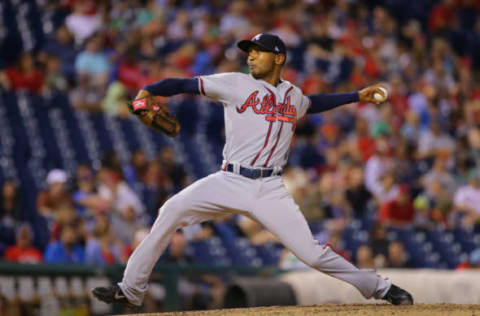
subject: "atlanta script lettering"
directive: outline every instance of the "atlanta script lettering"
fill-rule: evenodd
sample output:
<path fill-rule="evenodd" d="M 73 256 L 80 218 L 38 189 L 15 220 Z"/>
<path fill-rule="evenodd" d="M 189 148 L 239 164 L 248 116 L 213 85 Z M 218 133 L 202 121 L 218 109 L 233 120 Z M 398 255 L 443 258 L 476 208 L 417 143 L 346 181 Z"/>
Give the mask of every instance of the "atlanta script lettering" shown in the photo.
<path fill-rule="evenodd" d="M 259 91 L 257 90 L 252 93 L 248 97 L 241 107 L 237 107 L 236 109 L 238 113 L 242 113 L 246 111 L 250 106 L 255 114 L 261 115 L 265 115 L 265 118 L 267 121 L 274 122 L 278 119 L 280 121 L 292 124 L 292 130 L 296 129 L 295 128 L 297 117 L 297 112 L 295 106 L 291 104 L 291 100 L 290 96 L 287 96 L 284 103 L 277 103 L 276 100 L 275 94 L 271 93 L 264 96 L 261 103 L 258 97 Z"/>

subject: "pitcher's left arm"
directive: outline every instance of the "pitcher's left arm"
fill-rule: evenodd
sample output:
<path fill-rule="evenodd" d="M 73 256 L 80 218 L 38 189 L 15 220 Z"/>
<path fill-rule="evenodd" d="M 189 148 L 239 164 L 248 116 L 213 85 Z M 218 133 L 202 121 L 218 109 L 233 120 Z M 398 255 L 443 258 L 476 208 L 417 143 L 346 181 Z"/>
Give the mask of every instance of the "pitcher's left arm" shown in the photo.
<path fill-rule="evenodd" d="M 369 86 L 357 92 L 344 93 L 326 94 L 316 94 L 308 95 L 311 102 L 309 109 L 307 110 L 307 114 L 312 114 L 324 112 L 337 107 L 343 105 L 356 102 L 380 104 L 386 100 L 387 96 L 385 93 L 386 90 L 384 86 L 380 84 Z M 380 101 L 374 97 L 375 93 L 378 93 L 385 98 L 385 100 Z"/>

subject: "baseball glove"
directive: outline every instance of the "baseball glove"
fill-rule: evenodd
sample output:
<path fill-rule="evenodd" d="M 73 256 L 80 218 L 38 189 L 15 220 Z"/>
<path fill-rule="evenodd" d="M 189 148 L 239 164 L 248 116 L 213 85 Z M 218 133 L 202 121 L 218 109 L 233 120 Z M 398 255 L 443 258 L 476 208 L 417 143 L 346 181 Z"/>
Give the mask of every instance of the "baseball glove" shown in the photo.
<path fill-rule="evenodd" d="M 147 97 L 128 102 L 127 104 L 130 112 L 131 113 L 139 117 L 142 122 L 156 131 L 160 132 L 170 137 L 175 137 L 180 133 L 181 126 L 177 119 L 171 115 L 168 107 L 164 104 L 159 104 L 151 97 Z"/>

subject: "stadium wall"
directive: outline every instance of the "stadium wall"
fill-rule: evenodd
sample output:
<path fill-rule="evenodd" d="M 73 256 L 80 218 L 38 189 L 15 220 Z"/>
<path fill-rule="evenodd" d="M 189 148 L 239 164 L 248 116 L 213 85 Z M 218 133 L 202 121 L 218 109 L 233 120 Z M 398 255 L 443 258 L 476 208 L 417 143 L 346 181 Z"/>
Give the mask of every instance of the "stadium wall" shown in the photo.
<path fill-rule="evenodd" d="M 389 278 L 396 284 L 403 288 L 407 289 L 414 297 L 416 303 L 444 303 L 467 304 L 480 304 L 480 281 L 480 270 L 468 270 L 462 271 L 419 269 L 411 270 L 383 269 L 376 271 L 381 275 Z M 353 286 L 314 270 L 305 270 L 301 271 L 289 272 L 281 276 L 281 280 L 289 284 L 293 287 L 296 299 L 298 305 L 312 305 L 326 303 L 378 303 L 384 301 L 372 300 L 366 300 Z"/>

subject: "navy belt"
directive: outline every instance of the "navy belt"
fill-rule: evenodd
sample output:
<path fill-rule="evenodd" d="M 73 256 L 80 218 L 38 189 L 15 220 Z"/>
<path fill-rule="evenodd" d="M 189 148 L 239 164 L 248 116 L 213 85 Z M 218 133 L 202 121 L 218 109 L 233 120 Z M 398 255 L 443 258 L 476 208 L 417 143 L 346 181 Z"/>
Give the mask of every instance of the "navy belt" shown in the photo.
<path fill-rule="evenodd" d="M 251 169 L 240 166 L 239 174 L 243 176 L 251 179 L 255 179 L 273 176 L 276 175 L 281 175 L 281 171 L 276 173 L 274 173 L 274 169 L 264 169 L 260 168 L 256 169 Z M 232 164 L 228 164 L 225 170 L 230 172 L 234 172 L 234 165 Z"/>

